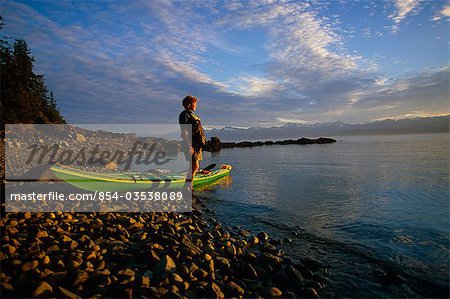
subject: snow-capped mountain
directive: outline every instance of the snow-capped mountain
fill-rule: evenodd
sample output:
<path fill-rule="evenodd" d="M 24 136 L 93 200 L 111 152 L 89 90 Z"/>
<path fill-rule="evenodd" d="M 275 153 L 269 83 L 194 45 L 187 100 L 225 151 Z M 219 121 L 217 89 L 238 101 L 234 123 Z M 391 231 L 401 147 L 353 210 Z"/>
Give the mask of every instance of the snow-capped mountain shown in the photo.
<path fill-rule="evenodd" d="M 436 133 L 449 132 L 450 115 L 445 116 L 404 119 L 397 120 L 389 119 L 361 124 L 348 124 L 340 121 L 311 124 L 291 123 L 287 123 L 278 127 L 253 127 L 246 129 L 229 126 L 222 128 L 216 128 L 211 130 L 207 130 L 206 133 L 209 137 L 216 136 L 225 141 L 252 140 L 272 140 L 292 138 L 330 136 L 359 135 L 388 134 Z"/>

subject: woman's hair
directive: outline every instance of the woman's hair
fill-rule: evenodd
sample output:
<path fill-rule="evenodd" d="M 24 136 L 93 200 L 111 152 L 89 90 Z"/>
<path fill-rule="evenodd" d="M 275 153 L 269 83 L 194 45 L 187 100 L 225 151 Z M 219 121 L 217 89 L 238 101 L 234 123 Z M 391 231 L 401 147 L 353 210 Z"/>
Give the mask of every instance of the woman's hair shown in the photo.
<path fill-rule="evenodd" d="M 192 96 L 193 95 L 189 95 L 187 96 L 182 100 L 182 104 L 185 108 L 190 104 L 195 103 L 193 102 L 197 102 L 198 99 Z"/>

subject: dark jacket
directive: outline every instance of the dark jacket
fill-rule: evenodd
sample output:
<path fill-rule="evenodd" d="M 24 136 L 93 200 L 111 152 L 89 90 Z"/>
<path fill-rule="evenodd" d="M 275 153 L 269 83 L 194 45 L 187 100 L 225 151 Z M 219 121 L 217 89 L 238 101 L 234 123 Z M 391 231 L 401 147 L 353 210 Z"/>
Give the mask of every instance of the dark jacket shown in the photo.
<path fill-rule="evenodd" d="M 205 134 L 203 129 L 202 126 L 200 118 L 192 111 L 190 110 L 185 110 L 180 113 L 179 118 L 179 124 L 188 124 L 192 125 L 192 147 L 196 150 L 198 150 L 202 148 L 206 143 Z"/>

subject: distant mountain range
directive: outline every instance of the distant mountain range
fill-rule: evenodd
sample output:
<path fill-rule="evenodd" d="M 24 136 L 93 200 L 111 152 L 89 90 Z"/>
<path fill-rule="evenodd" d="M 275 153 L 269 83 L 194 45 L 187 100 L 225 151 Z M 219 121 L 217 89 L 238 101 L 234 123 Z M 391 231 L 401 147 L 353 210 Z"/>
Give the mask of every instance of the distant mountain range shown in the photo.
<path fill-rule="evenodd" d="M 365 135 L 402 134 L 443 133 L 449 133 L 450 115 L 434 117 L 416 118 L 393 120 L 389 119 L 361 124 L 349 124 L 338 121 L 332 122 L 309 124 L 288 123 L 282 126 L 276 127 L 252 127 L 247 129 L 228 127 L 211 129 L 206 131 L 207 137 L 217 136 L 223 141 L 256 140 L 262 140 L 295 139 L 305 137 Z"/>

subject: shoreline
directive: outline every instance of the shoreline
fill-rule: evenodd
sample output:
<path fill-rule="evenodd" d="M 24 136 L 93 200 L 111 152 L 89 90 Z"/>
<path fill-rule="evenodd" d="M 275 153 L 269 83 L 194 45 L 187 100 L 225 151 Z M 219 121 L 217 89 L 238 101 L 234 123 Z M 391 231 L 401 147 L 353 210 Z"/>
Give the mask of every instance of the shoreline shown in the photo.
<path fill-rule="evenodd" d="M 41 296 L 76 297 L 131 297 L 140 296 L 181 298 L 210 297 L 221 298 L 238 296 L 251 297 L 319 297 L 316 288 L 321 285 L 310 279 L 316 269 L 310 269 L 286 256 L 277 246 L 280 240 L 270 238 L 265 232 L 252 233 L 245 230 L 236 231 L 224 227 L 210 216 L 216 212 L 207 208 L 202 199 L 195 196 L 194 208 L 192 213 L 68 213 L 5 213 L 1 220 L 2 242 L 0 285 L 5 297 L 34 297 Z"/>
<path fill-rule="evenodd" d="M 237 148 L 246 147 L 262 146 L 279 145 L 290 145 L 295 144 L 299 145 L 316 144 L 327 144 L 337 142 L 333 139 L 320 137 L 316 139 L 302 138 L 294 140 L 295 139 L 290 139 L 274 141 L 257 141 L 251 142 L 253 141 L 230 142 L 222 142 L 221 144 L 222 148 L 232 148 L 239 147 Z"/>
<path fill-rule="evenodd" d="M 236 297 L 308 297 L 317 298 L 320 285 L 312 280 L 315 269 L 294 261 L 279 248 L 282 240 L 270 238 L 265 232 L 253 232 L 225 227 L 212 217 L 216 212 L 206 207 L 206 200 L 193 194 L 193 213 L 143 212 L 139 213 L 101 212 L 79 213 L 75 212 L 33 213 L 27 212 L 5 213 L 3 205 L 0 226 L 2 239 L 0 285 L 3 297 L 47 297 L 51 296 L 75 298 L 83 297 L 160 297 L 183 298 L 211 297 L 215 298 Z M 69 142 L 76 146 L 96 139 L 87 140 L 83 138 Z M 113 146 L 122 145 L 114 137 L 110 142 Z M 1 159 L 4 166 L 4 154 L 2 141 Z M 126 135 L 119 137 L 129 142 L 130 137 Z M 4 167 L 1 174 L 4 180 Z"/>

